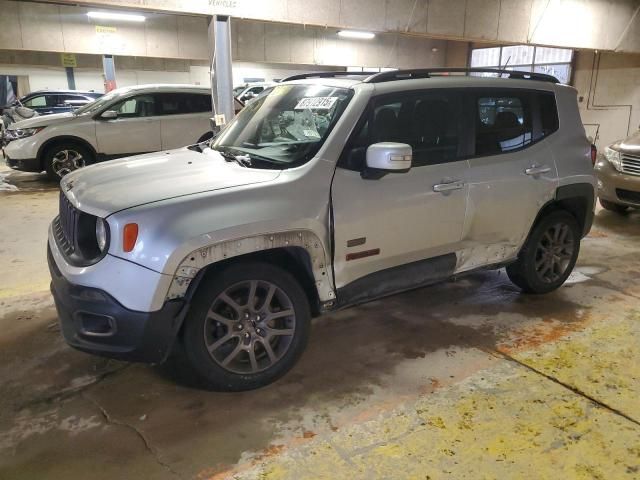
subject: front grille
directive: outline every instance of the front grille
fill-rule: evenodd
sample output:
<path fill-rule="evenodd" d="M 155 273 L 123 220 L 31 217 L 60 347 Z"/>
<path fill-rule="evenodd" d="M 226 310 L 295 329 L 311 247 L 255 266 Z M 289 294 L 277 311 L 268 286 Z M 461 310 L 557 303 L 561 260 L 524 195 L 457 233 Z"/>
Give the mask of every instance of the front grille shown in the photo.
<path fill-rule="evenodd" d="M 637 154 L 621 153 L 622 167 L 622 171 L 629 174 L 634 175 L 640 175 L 640 154 L 636 155 Z"/>
<path fill-rule="evenodd" d="M 64 193 L 60 192 L 59 209 L 59 216 L 55 219 L 53 227 L 55 236 L 59 246 L 68 257 L 75 252 L 76 245 L 76 238 L 78 230 L 78 221 L 80 217 L 80 212 L 73 206 Z"/>
<path fill-rule="evenodd" d="M 640 206 L 640 192 L 633 191 L 622 189 L 616 189 L 616 193 L 619 199 L 625 202 L 639 204 Z"/>

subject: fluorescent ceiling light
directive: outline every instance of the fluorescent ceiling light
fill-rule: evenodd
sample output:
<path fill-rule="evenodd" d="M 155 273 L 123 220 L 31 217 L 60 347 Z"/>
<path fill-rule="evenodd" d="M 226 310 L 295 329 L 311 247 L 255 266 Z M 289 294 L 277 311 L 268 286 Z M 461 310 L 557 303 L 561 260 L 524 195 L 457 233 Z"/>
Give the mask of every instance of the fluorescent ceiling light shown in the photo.
<path fill-rule="evenodd" d="M 130 14 L 110 12 L 91 11 L 87 13 L 88 17 L 92 18 L 114 20 L 128 21 L 139 22 L 145 22 L 145 17 L 141 15 Z"/>
<path fill-rule="evenodd" d="M 358 31 L 346 30 L 342 30 L 338 32 L 339 36 L 348 38 L 365 39 L 373 39 L 375 36 L 375 34 L 371 32 Z"/>

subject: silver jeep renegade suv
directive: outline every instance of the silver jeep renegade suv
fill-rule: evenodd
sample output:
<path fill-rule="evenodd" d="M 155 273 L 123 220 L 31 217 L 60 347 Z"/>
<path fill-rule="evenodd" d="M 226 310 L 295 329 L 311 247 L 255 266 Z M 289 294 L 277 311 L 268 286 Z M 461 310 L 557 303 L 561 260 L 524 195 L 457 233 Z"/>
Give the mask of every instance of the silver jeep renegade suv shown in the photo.
<path fill-rule="evenodd" d="M 563 285 L 575 264 L 581 240 L 589 230 L 593 219 L 595 184 L 590 147 L 579 116 L 575 90 L 546 75 L 502 71 L 503 78 L 456 75 L 434 69 L 390 72 L 358 76 L 342 73 L 299 75 L 264 91 L 211 142 L 92 166 L 67 175 L 61 182 L 60 213 L 50 226 L 48 244 L 53 293 L 66 341 L 76 349 L 119 359 L 157 363 L 164 360 L 179 341 L 190 363 L 211 388 L 234 390 L 253 389 L 278 379 L 296 363 L 306 345 L 313 316 L 480 269 L 505 267 L 510 279 L 526 293 L 547 293 Z"/>

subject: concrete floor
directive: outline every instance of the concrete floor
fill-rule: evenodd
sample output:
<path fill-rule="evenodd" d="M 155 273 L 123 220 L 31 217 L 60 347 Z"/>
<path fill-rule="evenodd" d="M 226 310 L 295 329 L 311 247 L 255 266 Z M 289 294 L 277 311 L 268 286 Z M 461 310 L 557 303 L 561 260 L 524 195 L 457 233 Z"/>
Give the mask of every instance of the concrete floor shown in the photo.
<path fill-rule="evenodd" d="M 160 367 L 126 364 L 90 356 L 69 349 L 61 338 L 49 293 L 45 251 L 46 228 L 57 209 L 57 188 L 34 175 L 0 172 L 0 318 L 0 479 L 86 479 L 142 478 L 149 479 L 366 478 L 475 479 L 534 478 L 597 479 L 640 478 L 640 349 L 640 212 L 621 216 L 598 210 L 593 232 L 583 242 L 577 269 L 569 284 L 553 294 L 539 297 L 522 295 L 509 283 L 503 271 L 479 273 L 453 282 L 413 291 L 315 320 L 309 347 L 298 366 L 277 384 L 241 395 L 201 391 L 179 361 Z"/>

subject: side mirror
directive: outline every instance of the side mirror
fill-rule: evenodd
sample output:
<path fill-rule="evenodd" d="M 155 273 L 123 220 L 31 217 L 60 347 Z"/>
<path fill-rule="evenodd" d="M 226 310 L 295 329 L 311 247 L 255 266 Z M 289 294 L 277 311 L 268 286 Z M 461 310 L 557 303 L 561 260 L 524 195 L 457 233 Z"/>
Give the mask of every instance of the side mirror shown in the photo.
<path fill-rule="evenodd" d="M 370 145 L 367 149 L 366 154 L 366 167 L 362 174 L 362 178 L 377 179 L 388 173 L 404 173 L 410 170 L 412 162 L 412 148 L 409 144 L 390 142 L 381 142 Z"/>
<path fill-rule="evenodd" d="M 118 118 L 118 114 L 117 111 L 113 110 L 107 110 L 102 113 L 100 118 L 103 119 L 114 119 Z"/>

